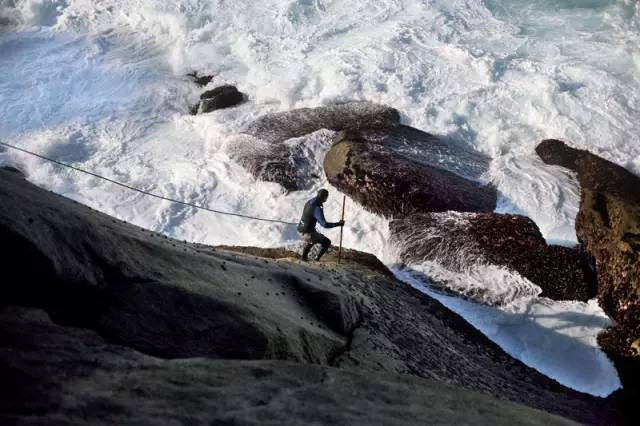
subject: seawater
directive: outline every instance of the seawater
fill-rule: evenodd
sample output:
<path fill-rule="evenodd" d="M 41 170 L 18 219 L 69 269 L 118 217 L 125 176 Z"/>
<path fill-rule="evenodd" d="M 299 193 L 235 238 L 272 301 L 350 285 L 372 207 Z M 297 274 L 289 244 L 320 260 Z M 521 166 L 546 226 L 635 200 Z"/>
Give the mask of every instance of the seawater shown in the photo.
<path fill-rule="evenodd" d="M 485 179 L 496 185 L 500 194 L 498 211 L 521 213 L 533 218 L 549 242 L 571 245 L 576 243 L 574 223 L 580 192 L 573 174 L 542 163 L 532 150 L 543 138 L 560 138 L 640 173 L 640 7 L 635 0 L 486 0 L 267 0 L 263 1 L 187 0 L 0 0 L 0 138 L 162 195 L 233 211 L 295 221 L 303 202 L 327 182 L 322 177 L 308 190 L 286 194 L 277 184 L 258 182 L 227 156 L 227 147 L 243 126 L 266 113 L 352 100 L 365 100 L 392 105 L 401 111 L 403 122 L 469 147 L 493 158 Z M 517 358 L 570 387 L 604 397 L 620 386 L 614 367 L 597 347 L 596 334 L 610 322 L 595 302 L 555 302 L 539 297 L 534 285 L 508 271 L 475 264 L 462 274 L 427 263 L 395 269 L 399 277 L 444 302 Z M 20 165 L 35 183 L 135 224 L 182 239 L 212 244 L 228 243 L 267 246 L 293 244 L 297 237 L 293 228 L 224 217 L 144 197 L 90 177 L 76 174 L 11 151 L 0 152 L 0 162 Z M 388 246 L 388 222 L 349 202 L 345 246 L 374 253 L 391 266 L 395 265 L 394 247 Z M 187 114 L 200 92 L 184 75 L 191 70 L 215 75 L 212 85 L 231 83 L 250 96 L 241 107 L 198 116 Z M 485 300 L 470 300 L 436 293 L 424 277 L 445 281 L 462 294 L 482 287 Z M 334 190 L 326 209 L 330 219 L 338 218 L 340 198 Z M 309 137 L 310 149 L 321 150 L 324 133 Z M 529 290 L 509 295 L 508 303 L 494 304 L 511 287 Z M 326 232 L 337 239 L 336 230 Z"/>

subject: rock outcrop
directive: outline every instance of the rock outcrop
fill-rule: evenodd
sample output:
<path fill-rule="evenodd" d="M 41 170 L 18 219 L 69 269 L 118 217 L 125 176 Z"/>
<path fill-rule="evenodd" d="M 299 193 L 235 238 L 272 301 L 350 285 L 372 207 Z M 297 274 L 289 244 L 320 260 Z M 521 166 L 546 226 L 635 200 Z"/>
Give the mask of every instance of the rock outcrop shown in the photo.
<path fill-rule="evenodd" d="M 547 245 L 538 228 L 532 220 L 524 216 L 489 213 L 467 213 L 448 212 L 414 215 L 405 219 L 391 221 L 390 228 L 392 237 L 400 249 L 401 259 L 407 263 L 419 263 L 426 260 L 436 260 L 448 268 L 461 271 L 474 262 L 504 266 L 519 273 L 542 289 L 541 296 L 547 297 L 557 300 L 577 300 L 586 301 L 596 296 L 596 285 L 595 274 L 587 258 L 581 250 L 572 248 Z"/>
<path fill-rule="evenodd" d="M 381 373 L 373 374 L 306 364 L 277 361 L 242 361 L 202 359 L 166 360 L 151 357 L 126 347 L 112 344 L 93 331 L 61 326 L 53 323 L 45 312 L 31 308 L 0 308 L 0 395 L 0 420 L 4 425 L 33 421 L 43 424 L 240 424 L 244 425 L 281 424 L 303 425 L 312 424 L 479 424 L 510 425 L 515 424 L 549 426 L 576 424 L 564 418 L 435 381 Z"/>
<path fill-rule="evenodd" d="M 229 108 L 238 105 L 244 101 L 245 97 L 235 86 L 229 85 L 223 85 L 207 91 L 201 94 L 200 98 L 199 109 L 199 113 L 206 113 L 220 109 Z"/>
<path fill-rule="evenodd" d="M 150 410 L 162 410 L 163 416 L 179 416 L 209 407 L 220 393 L 232 407 L 245 407 L 246 411 L 217 411 L 240 422 L 244 415 L 257 415 L 257 405 L 266 410 L 263 396 L 290 395 L 288 389 L 319 385 L 316 377 L 328 377 L 298 412 L 303 417 L 327 407 L 345 407 L 334 401 L 357 384 L 367 387 L 380 374 L 402 374 L 465 388 L 591 424 L 615 424 L 621 420 L 610 401 L 569 390 L 509 356 L 481 333 L 433 299 L 409 287 L 354 257 L 347 263 L 304 264 L 284 259 L 270 259 L 177 241 L 119 221 L 67 199 L 38 188 L 13 173 L 0 171 L 0 248 L 4 266 L 0 296 L 1 306 L 28 306 L 46 311 L 53 324 L 38 314 L 3 310 L 1 359 L 2 391 L 1 416 L 12 419 L 41 414 L 51 421 L 70 414 L 132 420 L 136 414 L 130 404 L 142 397 Z M 404 379 L 389 379 L 388 387 L 371 386 L 371 395 L 392 405 L 400 400 L 391 395 Z M 119 394 L 138 396 L 123 404 Z M 247 360 L 272 360 L 255 365 Z M 76 395 L 91 396 L 79 402 Z M 330 394 L 342 385 L 345 390 Z"/>
<path fill-rule="evenodd" d="M 496 205 L 496 190 L 490 186 L 483 186 L 449 170 L 411 158 L 395 148 L 393 144 L 372 140 L 361 134 L 348 132 L 343 134 L 331 148 L 324 158 L 324 168 L 329 182 L 370 210 L 383 216 L 401 218 L 417 213 L 438 212 L 451 210 L 467 212 L 489 212 L 494 210 Z M 438 144 L 437 139 L 433 144 Z"/>
<path fill-rule="evenodd" d="M 581 189 L 581 204 L 576 220 L 576 231 L 578 238 L 595 261 L 597 269 L 598 297 L 601 307 L 616 323 L 599 337 L 599 344 L 610 354 L 616 358 L 623 371 L 621 377 L 625 386 L 640 389 L 640 178 L 622 167 L 584 150 L 575 149 L 558 140 L 544 140 L 535 150 L 544 162 L 568 168 L 576 173 Z"/>
<path fill-rule="evenodd" d="M 315 108 L 305 108 L 265 115 L 250 123 L 228 147 L 229 155 L 246 169 L 257 179 L 280 184 L 286 191 L 292 191 L 309 188 L 318 180 L 323 172 L 322 165 L 324 154 L 332 145 L 335 132 L 348 128 L 361 129 L 365 128 L 380 131 L 399 125 L 400 115 L 397 110 L 386 106 L 365 102 L 350 102 L 346 103 Z M 320 151 L 320 158 L 316 157 Z"/>
<path fill-rule="evenodd" d="M 491 210 L 495 204 L 495 189 L 482 187 L 474 182 L 487 170 L 489 161 L 486 157 L 416 129 L 400 124 L 400 113 L 391 107 L 365 102 L 351 102 L 315 108 L 306 108 L 266 115 L 249 124 L 228 147 L 228 154 L 258 179 L 281 184 L 286 191 L 291 191 L 310 188 L 333 162 L 339 163 L 340 158 L 335 158 L 336 151 L 331 148 L 333 144 L 349 135 L 358 135 L 358 139 L 366 139 L 367 143 L 362 148 L 367 153 L 378 154 L 376 160 L 402 167 L 409 167 L 415 172 L 417 181 L 411 183 L 413 189 L 435 177 L 442 183 L 448 182 L 466 193 L 453 196 L 460 198 L 482 199 L 482 206 L 472 209 Z M 341 183 L 349 194 L 365 192 L 360 186 L 351 187 L 360 181 Z M 331 183 L 342 182 L 332 174 L 335 168 L 326 173 Z M 330 162 L 325 161 L 326 153 L 332 153 Z M 336 131 L 347 131 L 336 139 Z M 375 179 L 380 178 L 387 180 L 388 176 L 371 176 Z M 433 198 L 445 198 L 429 194 Z M 471 208 L 469 201 L 464 207 Z M 478 191 L 479 195 L 469 195 Z"/>

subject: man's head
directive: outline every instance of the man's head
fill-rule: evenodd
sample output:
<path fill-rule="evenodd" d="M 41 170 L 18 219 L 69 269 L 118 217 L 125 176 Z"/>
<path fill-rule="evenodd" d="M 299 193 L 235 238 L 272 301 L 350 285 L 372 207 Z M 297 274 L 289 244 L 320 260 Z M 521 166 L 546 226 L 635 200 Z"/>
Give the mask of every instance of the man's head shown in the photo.
<path fill-rule="evenodd" d="M 317 196 L 320 201 L 320 202 L 325 203 L 328 198 L 329 193 L 328 192 L 326 189 L 320 189 Z"/>

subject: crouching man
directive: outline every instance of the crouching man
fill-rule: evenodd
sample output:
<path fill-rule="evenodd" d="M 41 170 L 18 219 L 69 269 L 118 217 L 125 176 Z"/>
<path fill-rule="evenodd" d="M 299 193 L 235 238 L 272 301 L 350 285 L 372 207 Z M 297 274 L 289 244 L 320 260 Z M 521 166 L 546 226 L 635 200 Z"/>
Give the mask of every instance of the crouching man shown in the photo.
<path fill-rule="evenodd" d="M 298 225 L 297 229 L 303 239 L 306 243 L 303 250 L 301 259 L 308 262 L 308 255 L 310 251 L 315 244 L 321 244 L 321 249 L 315 260 L 319 261 L 331 245 L 331 241 L 326 237 L 317 231 L 315 227 L 318 222 L 322 227 L 327 228 L 339 227 L 344 226 L 344 220 L 333 223 L 326 222 L 323 210 L 323 205 L 328 198 L 329 193 L 325 188 L 318 191 L 317 196 L 306 202 L 301 219 Z"/>

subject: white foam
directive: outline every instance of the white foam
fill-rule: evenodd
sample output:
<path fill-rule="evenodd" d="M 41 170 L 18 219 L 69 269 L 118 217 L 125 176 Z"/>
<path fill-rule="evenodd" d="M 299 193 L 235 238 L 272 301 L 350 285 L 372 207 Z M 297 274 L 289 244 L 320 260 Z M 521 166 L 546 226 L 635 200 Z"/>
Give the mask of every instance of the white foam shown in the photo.
<path fill-rule="evenodd" d="M 0 137 L 146 189 L 222 209 L 297 221 L 301 204 L 327 182 L 322 177 L 307 191 L 286 194 L 277 185 L 256 181 L 228 157 L 226 147 L 240 128 L 261 114 L 341 100 L 364 99 L 396 106 L 406 123 L 469 146 L 494 158 L 489 177 L 499 187 L 501 211 L 521 212 L 533 217 L 547 239 L 569 244 L 575 243 L 574 220 L 578 204 L 578 191 L 572 176 L 558 168 L 542 165 L 532 150 L 543 137 L 562 138 L 640 173 L 640 13 L 637 1 L 614 2 L 536 1 L 416 0 L 267 0 L 259 2 L 234 2 L 203 0 L 3 0 L 0 20 L 14 30 L 0 33 Z M 64 171 L 12 152 L 0 152 L 0 162 L 18 162 L 35 182 L 136 224 L 198 242 L 275 246 L 297 238 L 291 227 L 243 221 L 158 202 L 82 175 Z M 189 104 L 197 100 L 198 90 L 182 76 L 191 69 L 216 74 L 211 86 L 231 82 L 249 95 L 249 102 L 238 108 L 193 117 L 187 114 Z M 388 242 L 387 222 L 349 203 L 345 246 L 375 253 L 389 263 L 396 259 Z M 591 376 L 567 363 L 547 364 L 524 357 L 542 370 L 581 390 L 602 393 L 615 388 L 617 379 L 609 364 L 589 364 L 599 372 Z M 470 313 L 465 316 L 501 344 L 512 349 L 526 328 L 501 327 L 502 333 L 492 334 L 492 321 L 504 312 L 492 307 L 466 311 L 467 301 L 451 299 L 450 307 Z M 544 302 L 553 315 L 537 310 L 529 311 L 537 330 L 563 324 L 558 317 L 567 304 Z M 579 366 L 582 360 L 605 356 L 591 345 L 566 348 L 566 359 Z M 467 281 L 477 290 L 496 282 L 471 269 L 457 280 L 459 292 Z M 597 312 L 585 316 L 584 341 L 591 339 L 606 325 Z M 327 208 L 329 219 L 338 219 L 340 199 L 334 191 Z M 535 344 L 560 354 L 552 338 Z M 502 274 L 503 290 L 508 293 L 508 277 Z M 591 313 L 592 304 L 576 309 Z M 572 328 L 579 328 L 578 314 Z"/>
<path fill-rule="evenodd" d="M 560 302 L 521 293 L 517 297 L 508 299 L 498 309 L 483 302 L 503 301 L 505 289 L 510 289 L 509 281 L 517 287 L 534 288 L 532 283 L 523 283 L 524 279 L 505 270 L 489 266 L 484 271 L 478 265 L 471 275 L 446 271 L 434 265 L 420 265 L 407 269 L 394 270 L 399 278 L 436 299 L 460 315 L 495 342 L 510 355 L 570 388 L 604 397 L 621 387 L 615 367 L 598 347 L 596 339 L 597 333 L 611 323 L 594 299 L 587 303 L 571 301 Z M 484 303 L 444 294 L 435 290 L 421 274 L 425 273 L 450 283 L 460 283 L 465 294 Z M 474 294 L 469 291 L 480 288 L 481 294 Z M 480 287 L 473 287 L 479 277 Z"/>

